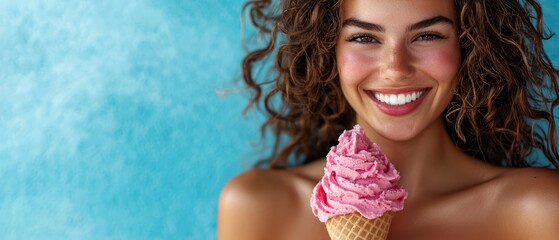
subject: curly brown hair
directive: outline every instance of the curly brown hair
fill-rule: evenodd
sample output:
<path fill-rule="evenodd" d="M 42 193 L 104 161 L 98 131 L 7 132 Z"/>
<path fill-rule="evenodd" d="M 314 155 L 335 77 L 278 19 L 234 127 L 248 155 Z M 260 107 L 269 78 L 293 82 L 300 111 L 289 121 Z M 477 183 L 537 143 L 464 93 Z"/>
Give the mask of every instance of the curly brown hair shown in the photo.
<path fill-rule="evenodd" d="M 522 167 L 533 165 L 525 158 L 536 149 L 541 150 L 551 165 L 557 168 L 559 164 L 554 108 L 559 104 L 559 70 L 555 68 L 543 49 L 543 42 L 554 35 L 545 30 L 541 7 L 536 0 L 454 0 L 459 18 L 459 27 L 462 62 L 455 96 L 445 111 L 445 123 L 448 133 L 461 149 L 474 157 L 496 165 Z M 261 127 L 262 135 L 270 128 L 275 134 L 274 150 L 271 157 L 262 161 L 272 168 L 287 168 L 292 158 L 300 165 L 324 157 L 343 130 L 351 127 L 355 122 L 355 113 L 346 101 L 340 87 L 335 55 L 335 45 L 341 26 L 340 20 L 342 0 L 283 0 L 280 8 L 271 0 L 254 0 L 246 3 L 245 8 L 248 12 L 252 23 L 267 41 L 264 47 L 250 51 L 244 59 L 242 66 L 244 80 L 253 93 L 247 108 L 263 105 L 268 117 Z M 274 73 L 257 80 L 258 74 L 269 56 L 275 56 L 275 64 L 271 66 Z M 281 144 L 281 136 L 289 136 L 287 144 Z"/>

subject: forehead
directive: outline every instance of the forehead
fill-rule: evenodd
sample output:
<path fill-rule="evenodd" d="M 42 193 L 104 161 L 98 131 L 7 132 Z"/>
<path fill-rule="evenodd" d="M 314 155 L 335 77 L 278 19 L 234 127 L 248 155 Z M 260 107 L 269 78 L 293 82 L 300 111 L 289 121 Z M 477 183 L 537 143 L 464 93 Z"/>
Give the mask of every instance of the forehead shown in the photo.
<path fill-rule="evenodd" d="M 453 0 L 344 0 L 342 8 L 342 18 L 344 19 L 352 17 L 375 22 L 385 21 L 388 19 L 400 19 L 404 18 L 412 21 L 439 15 L 454 20 L 456 19 L 456 8 Z"/>

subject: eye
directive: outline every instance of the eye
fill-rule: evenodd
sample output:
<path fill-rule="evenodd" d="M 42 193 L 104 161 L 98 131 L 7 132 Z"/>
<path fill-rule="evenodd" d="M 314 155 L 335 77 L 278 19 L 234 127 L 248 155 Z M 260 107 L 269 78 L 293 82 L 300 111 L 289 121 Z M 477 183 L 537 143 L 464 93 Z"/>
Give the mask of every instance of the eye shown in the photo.
<path fill-rule="evenodd" d="M 415 39 L 419 41 L 433 41 L 441 39 L 445 39 L 446 37 L 438 33 L 423 33 L 419 35 L 415 38 Z"/>
<path fill-rule="evenodd" d="M 352 42 L 354 42 L 362 44 L 378 43 L 379 42 L 377 39 L 370 35 L 366 34 L 357 34 L 359 35 L 354 35 L 349 37 L 347 41 Z"/>

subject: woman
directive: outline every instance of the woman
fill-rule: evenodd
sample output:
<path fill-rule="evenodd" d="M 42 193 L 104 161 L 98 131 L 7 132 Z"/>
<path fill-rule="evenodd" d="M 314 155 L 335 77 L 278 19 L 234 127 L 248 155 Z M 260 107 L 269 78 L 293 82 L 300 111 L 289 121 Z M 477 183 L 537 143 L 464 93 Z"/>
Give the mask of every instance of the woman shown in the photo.
<path fill-rule="evenodd" d="M 545 157 L 538 160 L 556 168 L 559 163 L 555 122 L 552 109 L 557 105 L 559 71 L 553 67 L 542 48 L 542 40 L 546 39 L 540 6 L 534 1 L 492 0 L 344 0 L 284 0 L 280 16 L 274 16 L 273 5 L 267 0 L 249 2 L 252 20 L 262 32 L 271 34 L 266 48 L 251 52 L 246 58 L 243 66 L 245 82 L 256 91 L 250 105 L 259 102 L 267 81 L 274 84 L 264 97 L 263 102 L 270 117 L 263 127 L 273 129 L 279 138 L 285 134 L 292 138 L 268 161 L 269 169 L 253 169 L 233 179 L 223 190 L 219 205 L 218 239 L 329 239 L 324 226 L 310 211 L 309 201 L 312 190 L 323 174 L 324 157 L 341 132 L 357 124 L 361 125 L 370 139 L 378 144 L 400 172 L 402 184 L 409 194 L 403 211 L 396 213 L 388 239 L 556 239 L 559 234 L 559 175 L 556 171 L 527 167 L 537 163 L 528 161 L 527 156 L 539 148 Z M 277 44 L 276 73 L 258 83 L 255 79 L 256 63 L 275 52 Z M 537 127 L 536 122 L 548 124 L 546 131 Z M 284 34 L 285 38 L 278 37 L 277 30 Z M 277 106 L 278 95 L 282 103 Z"/>

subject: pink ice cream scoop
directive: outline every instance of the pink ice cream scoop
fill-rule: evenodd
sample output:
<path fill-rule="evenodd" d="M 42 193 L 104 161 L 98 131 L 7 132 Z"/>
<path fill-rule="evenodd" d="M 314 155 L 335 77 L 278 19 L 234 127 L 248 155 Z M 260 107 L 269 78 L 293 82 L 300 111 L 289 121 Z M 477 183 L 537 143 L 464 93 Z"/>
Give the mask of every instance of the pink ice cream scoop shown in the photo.
<path fill-rule="evenodd" d="M 326 222 L 329 218 L 356 212 L 369 219 L 380 217 L 387 211 L 395 212 L 403 209 L 404 202 L 408 195 L 404 188 L 397 184 L 400 177 L 394 166 L 380 150 L 378 145 L 369 140 L 360 126 L 356 125 L 352 130 L 344 131 L 339 138 L 339 145 L 332 147 L 327 156 L 327 161 L 323 178 L 315 187 L 311 198 L 311 205 L 313 212 L 322 222 Z"/>

